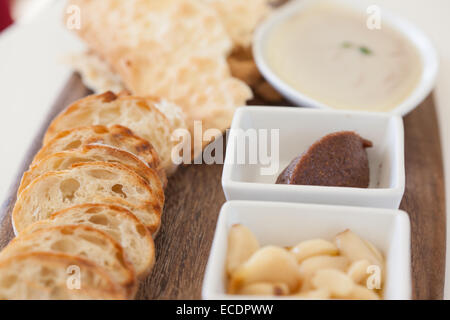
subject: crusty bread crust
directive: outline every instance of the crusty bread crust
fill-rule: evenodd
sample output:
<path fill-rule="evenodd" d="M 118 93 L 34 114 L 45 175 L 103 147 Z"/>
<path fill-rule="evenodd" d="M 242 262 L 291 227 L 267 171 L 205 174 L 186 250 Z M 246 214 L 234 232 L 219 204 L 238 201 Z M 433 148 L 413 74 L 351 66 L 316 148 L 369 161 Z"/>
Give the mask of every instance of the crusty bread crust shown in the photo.
<path fill-rule="evenodd" d="M 161 221 L 161 216 L 164 204 L 164 194 L 162 189 L 152 188 L 136 173 L 122 165 L 102 162 L 76 164 L 69 170 L 45 173 L 34 180 L 23 190 L 15 204 L 12 215 L 15 231 L 19 233 L 29 225 L 37 221 L 49 218 L 52 213 L 78 204 L 94 202 L 114 204 L 118 204 L 130 210 L 153 232 L 158 231 Z"/>
<path fill-rule="evenodd" d="M 25 235 L 36 231 L 54 226 L 78 224 L 90 226 L 108 234 L 121 244 L 127 256 L 134 266 L 136 273 L 139 278 L 145 278 L 151 271 L 155 262 L 155 250 L 153 238 L 147 228 L 128 210 L 120 206 L 104 204 L 81 204 L 55 213 L 47 220 L 43 220 L 35 223 L 26 228 L 21 234 Z M 104 219 L 105 214 L 107 220 Z"/>
<path fill-rule="evenodd" d="M 22 192 L 25 187 L 30 184 L 32 180 L 47 172 L 71 169 L 74 164 L 92 162 L 102 162 L 119 163 L 138 173 L 152 188 L 158 189 L 162 187 L 160 179 L 155 170 L 151 169 L 148 165 L 131 153 L 120 149 L 104 145 L 86 145 L 81 148 L 72 150 L 55 153 L 44 158 L 40 161 L 30 166 L 29 170 L 24 173 L 18 191 L 18 195 Z"/>
<path fill-rule="evenodd" d="M 92 95 L 76 101 L 54 119 L 50 125 L 44 137 L 44 144 L 46 144 L 61 131 L 72 129 L 81 126 L 98 125 L 111 125 L 116 124 L 128 127 L 139 136 L 152 143 L 161 159 L 163 167 L 169 175 L 175 171 L 177 166 L 172 160 L 172 151 L 178 142 L 172 140 L 172 133 L 177 129 L 187 128 L 183 119 L 177 119 L 180 121 L 170 121 L 159 109 L 156 105 L 160 104 L 164 104 L 167 109 L 169 105 L 175 109 L 179 107 L 158 98 L 148 97 L 142 97 L 123 95 L 118 96 L 111 92 L 107 92 L 100 95 Z M 173 113 L 182 116 L 182 112 Z M 181 128 L 175 127 L 174 123 Z"/>
<path fill-rule="evenodd" d="M 80 257 L 88 260 L 107 271 L 114 280 L 128 292 L 128 298 L 133 298 L 137 289 L 137 281 L 134 268 L 126 256 L 122 247 L 112 237 L 98 229 L 83 225 L 66 225 L 64 226 L 53 226 L 13 239 L 0 253 L 0 260 L 22 254 L 33 252 L 40 252 L 63 253 L 72 256 Z"/>
<path fill-rule="evenodd" d="M 113 125 L 108 127 L 99 125 L 79 127 L 70 130 L 66 130 L 59 133 L 52 139 L 46 143 L 40 151 L 36 155 L 32 163 L 35 164 L 54 153 L 82 148 L 88 145 L 106 145 L 130 152 L 143 161 L 147 163 L 149 167 L 157 171 L 164 187 L 167 183 L 166 175 L 161 163 L 159 156 L 154 148 L 148 141 L 137 136 L 128 128 L 118 125 Z"/>
<path fill-rule="evenodd" d="M 95 299 L 122 300 L 127 298 L 127 292 L 113 281 L 111 277 L 104 270 L 88 260 L 82 258 L 60 253 L 33 252 L 15 256 L 0 261 L 0 300 L 15 300 L 38 299 L 52 300 L 85 299 Z M 69 267 L 74 266 L 79 267 L 81 279 L 81 289 L 69 289 L 67 284 L 71 275 Z M 12 286 L 5 286 L 1 284 L 6 283 Z M 16 280 L 11 283 L 8 283 L 12 280 Z"/>

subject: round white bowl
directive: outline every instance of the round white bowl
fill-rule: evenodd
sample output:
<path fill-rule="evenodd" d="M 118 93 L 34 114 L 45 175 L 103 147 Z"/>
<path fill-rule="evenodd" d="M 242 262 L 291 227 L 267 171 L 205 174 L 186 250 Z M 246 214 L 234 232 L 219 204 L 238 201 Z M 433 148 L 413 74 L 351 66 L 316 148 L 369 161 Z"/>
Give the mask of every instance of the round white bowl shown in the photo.
<path fill-rule="evenodd" d="M 253 52 L 256 64 L 263 75 L 283 96 L 294 104 L 299 106 L 328 109 L 335 109 L 304 94 L 291 86 L 283 80 L 272 70 L 267 61 L 265 51 L 267 39 L 272 29 L 284 21 L 289 18 L 319 1 L 330 1 L 328 0 L 291 0 L 291 2 L 278 9 L 259 27 L 255 33 L 253 44 Z M 383 23 L 398 31 L 416 47 L 420 55 L 422 61 L 423 69 L 421 77 L 417 86 L 405 100 L 389 112 L 398 115 L 405 115 L 418 106 L 430 93 L 434 87 L 439 67 L 439 61 L 437 53 L 429 38 L 418 28 L 406 20 L 383 9 L 382 14 Z M 363 6 L 356 0 L 334 0 L 333 3 L 339 3 L 358 12 L 366 12 L 367 7 Z"/>

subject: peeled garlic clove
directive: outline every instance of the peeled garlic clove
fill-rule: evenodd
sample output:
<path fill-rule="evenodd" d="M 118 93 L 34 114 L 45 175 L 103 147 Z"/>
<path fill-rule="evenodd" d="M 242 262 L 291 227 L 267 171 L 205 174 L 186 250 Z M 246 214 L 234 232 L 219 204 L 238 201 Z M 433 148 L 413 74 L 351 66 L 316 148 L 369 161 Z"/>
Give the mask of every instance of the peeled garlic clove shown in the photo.
<path fill-rule="evenodd" d="M 242 263 L 246 261 L 259 249 L 259 245 L 258 241 L 250 230 L 246 227 L 242 225 L 233 225 L 229 231 L 228 240 L 228 245 L 226 263 L 226 270 L 228 275 L 235 271 Z"/>
<path fill-rule="evenodd" d="M 351 278 L 344 273 L 340 271 L 333 269 L 325 269 L 317 271 L 311 281 L 313 286 L 318 289 L 322 289 L 330 292 L 331 297 L 340 298 L 348 296 L 352 291 L 355 285 Z"/>
<path fill-rule="evenodd" d="M 302 299 L 321 300 L 325 300 L 330 299 L 330 294 L 327 290 L 323 289 L 317 289 L 308 291 L 305 292 L 301 292 L 294 295 L 294 296 L 299 298 Z"/>
<path fill-rule="evenodd" d="M 369 248 L 378 260 L 382 262 L 384 261 L 384 258 L 381 252 L 369 241 L 363 239 L 364 242 Z"/>
<path fill-rule="evenodd" d="M 300 292 L 305 292 L 315 290 L 311 282 L 311 277 L 301 277 L 301 283 Z"/>
<path fill-rule="evenodd" d="M 335 269 L 343 271 L 347 270 L 349 263 L 348 259 L 346 257 L 338 256 L 316 256 L 307 259 L 302 262 L 299 266 L 299 270 L 302 280 L 306 283 L 308 278 L 311 278 L 317 270 L 326 269 Z"/>
<path fill-rule="evenodd" d="M 337 255 L 339 251 L 337 247 L 332 243 L 328 241 L 321 239 L 314 239 L 312 240 L 304 241 L 300 243 L 291 249 L 291 251 L 296 257 L 298 263 L 300 263 L 304 260 L 311 257 L 321 255 Z"/>
<path fill-rule="evenodd" d="M 375 292 L 363 286 L 359 285 L 355 285 L 352 291 L 346 299 L 359 300 L 380 300 L 380 296 Z"/>
<path fill-rule="evenodd" d="M 233 294 L 239 291 L 239 289 L 249 284 L 261 282 L 276 283 L 284 283 L 289 287 L 290 291 L 294 291 L 298 288 L 300 279 L 298 265 L 293 255 L 285 249 L 279 247 L 269 246 L 261 249 L 255 253 L 232 274 L 229 284 L 229 292 Z"/>
<path fill-rule="evenodd" d="M 289 288 L 286 284 L 282 283 L 254 283 L 245 286 L 239 290 L 238 294 L 243 295 L 250 295 L 271 296 L 281 296 L 289 294 Z"/>
<path fill-rule="evenodd" d="M 373 265 L 383 266 L 383 259 L 380 258 L 367 243 L 363 240 L 357 235 L 350 230 L 346 230 L 335 237 L 335 244 L 339 249 L 342 255 L 346 256 L 351 262 L 355 262 L 359 260 L 367 260 Z"/>
<path fill-rule="evenodd" d="M 371 265 L 369 261 L 367 260 L 360 260 L 353 262 L 350 266 L 347 272 L 349 276 L 355 283 L 359 284 L 363 284 L 370 274 L 368 271 L 369 266 Z"/>

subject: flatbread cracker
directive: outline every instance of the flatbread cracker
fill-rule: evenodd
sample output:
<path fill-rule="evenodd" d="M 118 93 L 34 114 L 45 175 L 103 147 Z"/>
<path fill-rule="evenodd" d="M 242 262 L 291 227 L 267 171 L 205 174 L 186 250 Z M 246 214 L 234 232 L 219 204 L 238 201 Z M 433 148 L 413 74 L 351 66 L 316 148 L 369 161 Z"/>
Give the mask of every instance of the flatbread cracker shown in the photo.
<path fill-rule="evenodd" d="M 272 10 L 268 0 L 202 0 L 211 5 L 216 11 L 224 24 L 227 31 L 233 42 L 234 47 L 250 47 L 252 42 L 253 34 L 255 30 L 262 20 L 268 16 Z"/>
<path fill-rule="evenodd" d="M 119 75 L 113 71 L 106 61 L 102 60 L 97 54 L 87 51 L 85 52 L 75 53 L 65 57 L 65 62 L 78 72 L 81 76 L 84 84 L 87 88 L 98 94 L 109 91 L 117 93 L 126 90 Z"/>
<path fill-rule="evenodd" d="M 193 121 L 198 120 L 203 121 L 203 129 L 215 128 L 223 131 L 229 127 L 235 109 L 245 104 L 252 96 L 250 88 L 243 82 L 232 77 L 226 59 L 232 48 L 232 42 L 226 31 L 220 18 L 214 9 L 203 1 L 193 0 L 130 0 L 126 1 L 116 0 L 91 1 L 87 0 L 72 0 L 71 3 L 79 6 L 82 13 L 82 26 L 78 33 L 99 56 L 103 57 L 113 70 L 119 74 L 125 87 L 134 95 L 150 95 L 162 97 L 178 104 L 186 115 L 189 129 L 193 129 Z M 213 116 L 222 115 L 222 119 L 212 119 Z"/>

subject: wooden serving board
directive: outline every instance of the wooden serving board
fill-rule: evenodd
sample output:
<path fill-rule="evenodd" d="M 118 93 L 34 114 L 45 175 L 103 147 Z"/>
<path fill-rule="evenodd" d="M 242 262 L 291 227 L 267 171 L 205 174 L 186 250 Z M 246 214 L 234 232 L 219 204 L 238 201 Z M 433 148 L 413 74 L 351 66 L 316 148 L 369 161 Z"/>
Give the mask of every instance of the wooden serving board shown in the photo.
<path fill-rule="evenodd" d="M 222 165 L 194 165 L 180 168 L 170 180 L 166 193 L 166 202 L 161 230 L 156 239 L 157 261 L 152 274 L 142 283 L 137 299 L 200 299 L 202 282 L 219 212 L 225 200 L 221 184 Z M 400 207 L 410 214 L 412 230 L 412 256 L 413 298 L 418 299 L 442 299 L 445 273 L 445 251 L 446 229 L 445 204 L 442 158 L 438 126 L 433 99 L 429 98 L 405 118 L 406 178 L 406 191 Z M 13 237 L 10 215 L 15 202 L 15 195 L 22 173 L 26 170 L 34 155 L 41 146 L 42 137 L 51 119 L 71 102 L 90 93 L 82 84 L 78 76 L 74 75 L 51 110 L 47 123 L 43 124 L 27 155 L 7 203 L 1 207 L 0 218 L 0 248 L 4 247 Z M 255 99 L 252 104 L 264 104 L 263 101 Z"/>

